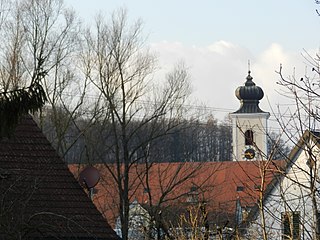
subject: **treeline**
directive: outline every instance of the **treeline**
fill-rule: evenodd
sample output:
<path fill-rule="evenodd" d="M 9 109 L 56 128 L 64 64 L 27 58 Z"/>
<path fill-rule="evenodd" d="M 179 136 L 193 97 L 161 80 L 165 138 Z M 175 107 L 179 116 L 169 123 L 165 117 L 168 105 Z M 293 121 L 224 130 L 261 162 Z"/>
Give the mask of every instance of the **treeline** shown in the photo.
<path fill-rule="evenodd" d="M 232 160 L 231 135 L 231 129 L 230 125 L 227 121 L 220 123 L 214 117 L 209 117 L 206 121 L 192 120 L 178 120 L 169 124 L 177 124 L 168 131 L 167 130 L 165 120 L 150 122 L 142 127 L 136 127 L 140 125 L 139 120 L 132 121 L 127 128 L 127 132 L 132 135 L 129 143 L 130 149 L 136 149 L 134 159 L 139 163 L 147 161 L 154 162 L 215 161 L 225 161 Z M 108 120 L 95 120 L 83 118 L 76 121 L 78 122 L 67 122 L 68 118 L 62 111 L 58 118 L 47 111 L 42 117 L 40 123 L 45 134 L 54 146 L 68 163 L 110 163 L 114 162 L 114 153 L 113 149 L 118 136 L 114 135 L 112 129 L 115 126 Z M 157 132 L 158 137 L 154 139 L 150 138 L 152 132 Z M 62 137 L 56 134 L 61 133 L 61 129 L 55 128 L 66 128 Z"/>
<path fill-rule="evenodd" d="M 134 149 L 134 154 L 132 163 L 155 162 L 196 162 L 219 161 L 232 161 L 232 132 L 231 123 L 227 120 L 220 122 L 212 116 L 208 116 L 206 120 L 177 120 L 169 124 L 177 124 L 168 131 L 166 127 L 168 124 L 165 120 L 150 122 L 140 127 L 141 121 L 137 120 L 130 122 L 130 126 L 127 126 L 127 132 L 132 136 L 128 145 L 130 149 Z M 115 126 L 108 120 L 81 118 L 75 121 L 68 121 L 67 113 L 62 111 L 58 115 L 54 115 L 48 110 L 41 117 L 40 122 L 44 132 L 54 146 L 64 158 L 67 163 L 115 163 L 114 151 L 115 143 L 118 141 L 112 129 Z M 290 148 L 282 141 L 276 133 L 270 133 L 268 140 L 268 155 L 272 154 L 272 159 L 283 159 L 288 155 Z M 149 137 L 156 131 L 158 138 L 153 139 Z M 61 128 L 66 128 L 62 132 Z M 58 133 L 64 133 L 59 136 Z"/>

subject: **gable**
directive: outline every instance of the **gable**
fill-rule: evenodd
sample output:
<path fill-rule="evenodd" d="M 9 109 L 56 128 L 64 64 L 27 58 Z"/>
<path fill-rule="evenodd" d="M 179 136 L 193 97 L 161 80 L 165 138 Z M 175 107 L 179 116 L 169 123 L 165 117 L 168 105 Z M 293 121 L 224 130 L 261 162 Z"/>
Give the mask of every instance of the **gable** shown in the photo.
<path fill-rule="evenodd" d="M 19 124 L 10 138 L 2 138 L 0 141 L 0 201 L 0 238 L 3 236 L 10 236 L 14 238 L 19 238 L 50 237 L 63 239 L 68 238 L 99 239 L 119 239 L 114 232 L 99 212 L 69 171 L 66 165 L 58 155 L 31 117 L 27 115 Z"/>
<path fill-rule="evenodd" d="M 289 156 L 286 160 L 286 165 L 283 172 L 271 182 L 270 187 L 264 196 L 264 218 L 266 230 L 271 238 L 280 238 L 283 230 L 283 215 L 286 214 L 299 213 L 302 219 L 304 232 L 311 232 L 314 217 L 312 207 L 313 203 L 310 188 L 310 174 L 317 173 L 319 166 L 313 164 L 319 164 L 318 160 L 320 155 L 319 142 L 319 133 L 305 131 L 303 135 L 292 150 Z M 261 217 L 260 212 L 258 208 L 256 208 L 249 217 L 249 221 L 246 226 L 246 234 L 258 233 L 263 231 L 260 225 Z M 312 166 L 312 171 L 310 170 L 310 166 Z"/>

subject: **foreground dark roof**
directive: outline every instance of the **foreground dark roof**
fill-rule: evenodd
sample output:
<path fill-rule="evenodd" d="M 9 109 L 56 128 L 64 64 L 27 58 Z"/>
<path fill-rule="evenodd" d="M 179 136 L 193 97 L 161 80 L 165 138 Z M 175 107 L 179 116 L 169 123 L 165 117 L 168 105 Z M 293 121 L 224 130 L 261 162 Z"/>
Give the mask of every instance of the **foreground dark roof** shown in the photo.
<path fill-rule="evenodd" d="M 55 151 L 31 117 L 27 116 L 19 124 L 10 138 L 2 138 L 0 141 L 0 239 L 119 239 L 110 226 L 102 216 L 69 171 L 66 164 L 62 160 Z"/>

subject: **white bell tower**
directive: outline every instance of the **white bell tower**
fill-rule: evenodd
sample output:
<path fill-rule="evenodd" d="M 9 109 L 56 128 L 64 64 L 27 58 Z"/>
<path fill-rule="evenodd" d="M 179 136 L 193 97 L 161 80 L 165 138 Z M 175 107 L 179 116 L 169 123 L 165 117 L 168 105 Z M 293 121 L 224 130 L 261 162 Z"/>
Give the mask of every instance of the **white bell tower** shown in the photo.
<path fill-rule="evenodd" d="M 259 107 L 259 102 L 264 96 L 263 90 L 252 81 L 251 73 L 249 70 L 245 85 L 237 88 L 235 92 L 236 97 L 240 100 L 241 106 L 236 112 L 230 113 L 230 116 L 232 120 L 232 135 L 233 161 L 250 160 L 263 160 L 267 158 L 267 121 L 270 115 L 268 112 L 262 111 Z"/>

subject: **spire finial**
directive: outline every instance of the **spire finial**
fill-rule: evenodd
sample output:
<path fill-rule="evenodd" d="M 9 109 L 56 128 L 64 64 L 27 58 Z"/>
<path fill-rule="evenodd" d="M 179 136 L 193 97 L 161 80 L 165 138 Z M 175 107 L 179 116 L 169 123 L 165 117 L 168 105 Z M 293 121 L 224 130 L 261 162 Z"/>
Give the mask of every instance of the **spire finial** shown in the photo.
<path fill-rule="evenodd" d="M 248 77 L 247 75 L 246 80 L 247 80 L 245 84 L 247 86 L 251 85 L 255 85 L 252 81 L 253 78 L 252 77 L 250 74 L 251 74 L 250 65 L 250 60 L 248 60 Z"/>
<path fill-rule="evenodd" d="M 248 60 L 248 76 L 246 78 L 247 81 L 246 81 L 245 85 L 254 85 L 254 83 L 252 81 L 253 78 L 252 77 L 250 74 L 251 74 L 250 65 L 250 60 Z"/>

